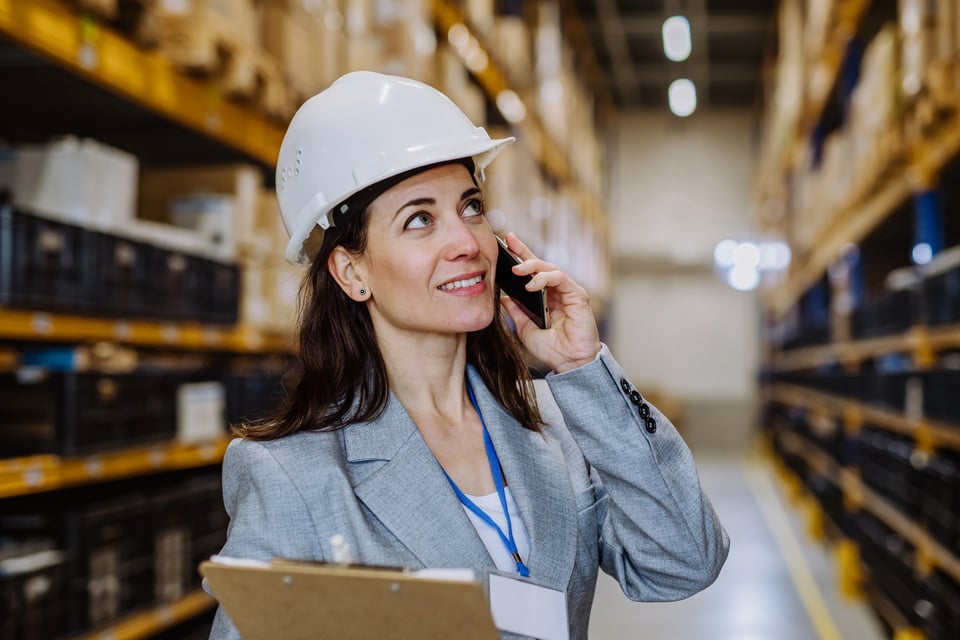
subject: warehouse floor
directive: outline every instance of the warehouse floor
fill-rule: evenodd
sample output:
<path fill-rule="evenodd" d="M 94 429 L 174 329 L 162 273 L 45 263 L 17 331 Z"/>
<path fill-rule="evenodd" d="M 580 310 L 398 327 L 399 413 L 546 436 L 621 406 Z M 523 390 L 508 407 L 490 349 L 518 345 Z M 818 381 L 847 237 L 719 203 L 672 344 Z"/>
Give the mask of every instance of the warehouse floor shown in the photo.
<path fill-rule="evenodd" d="M 600 578 L 590 626 L 590 640 L 623 640 L 639 638 L 654 640 L 878 640 L 884 637 L 880 624 L 864 602 L 848 600 L 840 595 L 835 557 L 828 547 L 812 541 L 796 508 L 788 503 L 769 463 L 755 457 L 697 457 L 702 483 L 731 539 L 730 555 L 718 580 L 705 591 L 683 602 L 635 604 L 625 598 L 614 581 L 604 574 Z"/>

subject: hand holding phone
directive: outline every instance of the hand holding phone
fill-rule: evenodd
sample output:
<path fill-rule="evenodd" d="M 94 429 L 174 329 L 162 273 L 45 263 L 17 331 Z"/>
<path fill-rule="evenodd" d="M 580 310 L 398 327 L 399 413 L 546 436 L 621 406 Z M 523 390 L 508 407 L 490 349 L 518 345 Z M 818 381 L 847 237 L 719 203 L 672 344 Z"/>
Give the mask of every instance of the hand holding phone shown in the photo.
<path fill-rule="evenodd" d="M 547 329 L 547 311 L 544 291 L 528 291 L 524 286 L 533 279 L 530 275 L 518 276 L 512 270 L 513 266 L 522 263 L 521 259 L 514 255 L 508 248 L 505 241 L 496 235 L 499 249 L 498 260 L 496 270 L 496 282 L 500 287 L 501 291 L 517 302 L 526 315 L 541 329 Z"/>

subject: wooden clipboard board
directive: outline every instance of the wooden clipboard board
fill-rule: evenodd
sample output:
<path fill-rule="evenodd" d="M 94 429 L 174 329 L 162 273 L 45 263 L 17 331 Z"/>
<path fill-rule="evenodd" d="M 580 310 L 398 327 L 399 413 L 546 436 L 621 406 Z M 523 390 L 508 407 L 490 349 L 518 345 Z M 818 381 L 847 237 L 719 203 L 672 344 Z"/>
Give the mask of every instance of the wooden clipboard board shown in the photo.
<path fill-rule="evenodd" d="M 418 577 L 398 571 L 279 561 L 267 568 L 236 566 L 207 561 L 200 564 L 200 571 L 244 640 L 313 640 L 329 638 L 339 640 L 424 640 L 457 638 L 463 640 L 499 640 L 500 636 L 494 624 L 485 592 L 481 583 Z"/>

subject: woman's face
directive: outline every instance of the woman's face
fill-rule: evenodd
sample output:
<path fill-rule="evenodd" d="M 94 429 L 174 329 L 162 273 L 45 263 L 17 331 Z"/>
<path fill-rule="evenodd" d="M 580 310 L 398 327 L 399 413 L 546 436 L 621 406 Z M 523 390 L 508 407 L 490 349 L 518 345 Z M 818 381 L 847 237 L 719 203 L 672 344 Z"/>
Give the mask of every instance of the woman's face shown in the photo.
<path fill-rule="evenodd" d="M 368 308 L 379 335 L 389 328 L 414 333 L 455 334 L 478 330 L 488 326 L 494 318 L 494 277 L 498 251 L 496 239 L 485 219 L 482 196 L 466 167 L 458 163 L 433 168 L 409 178 L 391 188 L 374 200 L 369 211 L 367 247 L 357 264 L 369 293 Z"/>

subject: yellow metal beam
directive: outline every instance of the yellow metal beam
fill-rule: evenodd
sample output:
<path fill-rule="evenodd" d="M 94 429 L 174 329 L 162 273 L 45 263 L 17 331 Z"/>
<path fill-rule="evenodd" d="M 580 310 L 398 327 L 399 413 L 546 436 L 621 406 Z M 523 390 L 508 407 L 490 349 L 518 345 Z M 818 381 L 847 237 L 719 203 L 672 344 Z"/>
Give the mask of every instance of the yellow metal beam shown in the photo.
<path fill-rule="evenodd" d="M 177 601 L 167 604 L 160 605 L 154 608 L 128 617 L 107 629 L 79 637 L 78 640 L 138 640 L 152 637 L 159 632 L 191 619 L 215 606 L 217 601 L 203 590 L 198 590 Z"/>
<path fill-rule="evenodd" d="M 74 458 L 63 458 L 52 455 L 43 455 L 5 460 L 0 460 L 0 499 L 54 490 L 74 486 L 90 484 L 166 471 L 214 465 L 221 462 L 230 439 L 225 439 L 201 445 L 190 445 L 170 443 Z"/>
<path fill-rule="evenodd" d="M 292 335 L 269 334 L 246 326 L 224 327 L 200 324 L 102 318 L 0 308 L 0 338 L 11 340 L 32 340 L 76 342 L 108 341 L 138 346 L 176 348 L 191 350 L 219 350 L 241 353 L 275 353 L 290 352 L 294 347 Z"/>

